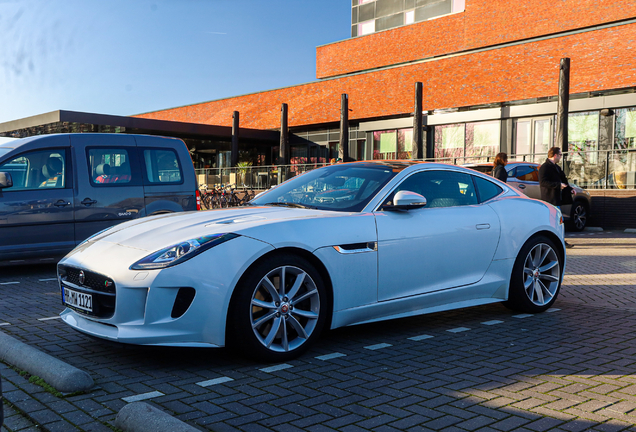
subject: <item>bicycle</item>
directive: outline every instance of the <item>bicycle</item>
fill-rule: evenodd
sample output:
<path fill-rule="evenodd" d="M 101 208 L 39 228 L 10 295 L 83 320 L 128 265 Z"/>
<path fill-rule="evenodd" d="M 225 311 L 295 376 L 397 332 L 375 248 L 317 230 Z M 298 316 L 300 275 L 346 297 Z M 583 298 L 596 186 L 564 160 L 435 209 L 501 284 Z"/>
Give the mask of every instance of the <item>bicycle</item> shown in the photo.
<path fill-rule="evenodd" d="M 208 185 L 206 184 L 202 184 L 199 186 L 201 205 L 205 207 L 205 209 L 210 209 L 211 207 L 211 194 L 208 189 Z"/>

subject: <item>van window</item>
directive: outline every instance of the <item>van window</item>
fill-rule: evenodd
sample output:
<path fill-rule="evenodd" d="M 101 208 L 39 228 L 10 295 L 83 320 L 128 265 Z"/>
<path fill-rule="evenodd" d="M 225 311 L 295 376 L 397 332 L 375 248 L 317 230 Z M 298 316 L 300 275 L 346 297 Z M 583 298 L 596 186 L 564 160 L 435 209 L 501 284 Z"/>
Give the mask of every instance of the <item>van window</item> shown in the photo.
<path fill-rule="evenodd" d="M 17 191 L 47 189 L 61 189 L 65 188 L 66 166 L 66 155 L 64 150 L 54 149 L 55 150 L 36 151 L 23 154 L 1 165 L 0 166 L 0 172 L 8 172 L 12 175 L 13 187 L 4 189 L 2 191 Z"/>
<path fill-rule="evenodd" d="M 116 184 L 123 185 L 131 182 L 131 171 L 129 154 L 127 149 L 119 148 L 92 148 L 88 150 L 88 160 L 91 180 L 93 184 Z"/>
<path fill-rule="evenodd" d="M 147 182 L 152 183 L 182 183 L 182 173 L 177 154 L 173 150 L 161 149 L 144 149 L 143 152 L 145 169 Z"/>

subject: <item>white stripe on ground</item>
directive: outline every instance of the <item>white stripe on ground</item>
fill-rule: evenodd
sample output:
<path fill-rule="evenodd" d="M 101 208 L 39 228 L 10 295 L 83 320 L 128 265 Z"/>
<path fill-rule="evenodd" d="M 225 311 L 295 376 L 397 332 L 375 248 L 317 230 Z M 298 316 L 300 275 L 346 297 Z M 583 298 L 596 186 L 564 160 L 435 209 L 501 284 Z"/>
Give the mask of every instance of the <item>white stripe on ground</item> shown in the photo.
<path fill-rule="evenodd" d="M 422 335 L 416 336 L 408 338 L 409 340 L 418 341 L 424 340 L 426 339 L 433 338 L 433 336 L 424 334 Z"/>
<path fill-rule="evenodd" d="M 40 282 L 47 281 L 57 281 L 57 278 L 50 278 L 46 279 L 39 279 Z"/>
<path fill-rule="evenodd" d="M 332 359 L 346 356 L 346 354 L 345 354 L 337 352 L 335 353 L 329 354 L 315 357 L 316 359 L 323 360 L 323 361 Z"/>
<path fill-rule="evenodd" d="M 377 344 L 369 346 L 364 347 L 365 349 L 374 350 L 382 349 L 385 348 L 390 347 L 393 345 L 386 343 L 380 343 L 382 344 Z"/>
<path fill-rule="evenodd" d="M 154 391 L 152 392 L 146 393 L 128 397 L 123 398 L 121 399 L 129 403 L 133 402 L 145 400 L 157 397 L 163 396 L 164 394 L 158 391 Z"/>
<path fill-rule="evenodd" d="M 505 321 L 497 320 L 492 320 L 490 321 L 483 322 L 480 324 L 485 325 L 489 325 L 487 326 L 499 324 L 504 322 Z"/>
<path fill-rule="evenodd" d="M 0 326 L 6 326 L 11 325 L 10 323 L 6 322 L 4 323 L 0 323 Z"/>
<path fill-rule="evenodd" d="M 223 377 L 217 378 L 197 383 L 196 384 L 202 387 L 206 387 L 223 383 L 233 381 L 233 379 L 228 377 Z"/>
<path fill-rule="evenodd" d="M 558 308 L 551 308 L 547 310 L 546 313 L 556 312 L 562 310 Z"/>
<path fill-rule="evenodd" d="M 17 282 L 17 281 L 15 282 L 6 282 L 0 283 L 0 285 L 7 285 L 14 284 L 18 284 L 21 282 Z"/>
<path fill-rule="evenodd" d="M 530 314 L 521 314 L 512 316 L 513 318 L 517 318 L 521 319 L 529 317 L 531 317 L 534 315 Z"/>
<path fill-rule="evenodd" d="M 50 317 L 37 319 L 40 321 L 45 321 L 57 319 L 61 319 L 61 316 L 53 316 L 55 317 Z"/>
<path fill-rule="evenodd" d="M 470 328 L 462 327 L 458 327 L 460 328 L 450 329 L 446 331 L 453 333 L 457 333 L 471 330 Z"/>
<path fill-rule="evenodd" d="M 285 369 L 292 368 L 293 366 L 289 364 L 279 364 L 281 365 L 277 365 L 265 368 L 259 369 L 260 371 L 264 372 L 269 373 Z"/>

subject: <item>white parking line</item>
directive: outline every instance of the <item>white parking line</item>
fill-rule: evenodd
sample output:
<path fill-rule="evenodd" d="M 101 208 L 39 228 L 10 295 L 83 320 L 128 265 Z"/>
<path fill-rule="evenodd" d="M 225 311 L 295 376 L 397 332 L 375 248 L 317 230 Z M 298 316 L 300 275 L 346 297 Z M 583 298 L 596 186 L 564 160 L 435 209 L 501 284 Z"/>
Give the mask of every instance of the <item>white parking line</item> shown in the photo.
<path fill-rule="evenodd" d="M 57 278 L 50 278 L 46 279 L 39 279 L 40 282 L 47 281 L 57 281 Z"/>
<path fill-rule="evenodd" d="M 424 340 L 426 339 L 433 338 L 433 336 L 424 334 L 422 335 L 416 336 L 408 338 L 409 340 L 418 341 Z"/>
<path fill-rule="evenodd" d="M 273 372 L 290 368 L 294 367 L 293 366 L 289 364 L 279 364 L 281 365 L 277 365 L 265 368 L 259 369 L 260 371 L 264 372 L 269 373 Z"/>
<path fill-rule="evenodd" d="M 14 282 L 6 282 L 0 283 L 0 285 L 5 285 L 18 284 L 21 282 L 16 281 Z"/>
<path fill-rule="evenodd" d="M 453 333 L 457 333 L 471 330 L 470 328 L 462 327 L 458 327 L 460 328 L 450 329 L 446 331 Z"/>
<path fill-rule="evenodd" d="M 152 392 L 146 393 L 128 397 L 126 397 L 121 399 L 129 403 L 139 401 L 150 399 L 156 397 L 163 396 L 164 394 L 158 391 L 154 391 Z"/>
<path fill-rule="evenodd" d="M 504 322 L 505 321 L 497 320 L 492 320 L 490 321 L 483 322 L 480 324 L 485 325 L 489 325 L 487 326 L 499 324 Z"/>
<path fill-rule="evenodd" d="M 390 347 L 393 345 L 386 343 L 380 343 L 382 344 L 377 344 L 369 346 L 364 347 L 365 349 L 374 350 L 382 349 L 385 348 Z"/>
<path fill-rule="evenodd" d="M 562 309 L 556 308 L 551 308 L 547 310 L 546 313 L 550 313 L 559 311 Z"/>
<path fill-rule="evenodd" d="M 233 381 L 233 379 L 229 377 L 223 377 L 200 382 L 196 384 L 202 387 L 206 387 L 223 383 Z"/>
<path fill-rule="evenodd" d="M 0 326 L 6 326 L 11 325 L 10 323 L 6 322 L 4 323 L 0 323 Z"/>
<path fill-rule="evenodd" d="M 511 316 L 514 318 L 518 318 L 521 319 L 534 316 L 533 314 L 520 314 L 518 315 Z"/>
<path fill-rule="evenodd" d="M 346 356 L 346 354 L 336 352 L 334 353 L 320 356 L 314 357 L 317 359 L 325 361 L 328 360 L 332 359 Z"/>
<path fill-rule="evenodd" d="M 41 321 L 45 321 L 57 319 L 61 319 L 61 316 L 53 316 L 55 317 L 40 318 L 37 320 Z"/>

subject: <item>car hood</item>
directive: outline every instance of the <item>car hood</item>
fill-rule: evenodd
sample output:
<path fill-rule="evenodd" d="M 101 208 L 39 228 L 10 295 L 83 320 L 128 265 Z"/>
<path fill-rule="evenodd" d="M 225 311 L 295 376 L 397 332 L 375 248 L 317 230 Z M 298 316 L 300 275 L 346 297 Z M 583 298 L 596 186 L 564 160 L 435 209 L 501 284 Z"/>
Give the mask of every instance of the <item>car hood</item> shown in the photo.
<path fill-rule="evenodd" d="M 300 219 L 316 218 L 339 217 L 349 213 L 319 210 L 276 207 L 244 207 L 238 208 L 196 212 L 174 213 L 164 215 L 142 218 L 115 226 L 110 229 L 91 238 L 90 242 L 107 242 L 147 251 L 155 251 L 183 241 L 206 235 L 222 233 L 235 233 L 240 234 L 250 231 L 245 235 L 253 234 L 253 228 L 265 225 Z"/>

